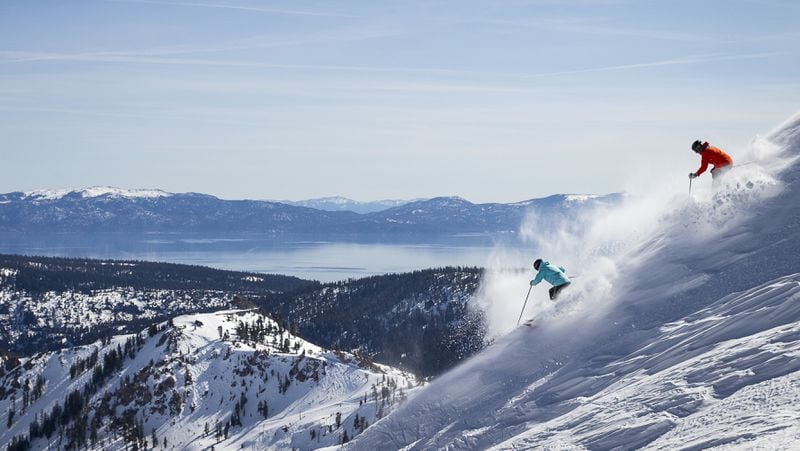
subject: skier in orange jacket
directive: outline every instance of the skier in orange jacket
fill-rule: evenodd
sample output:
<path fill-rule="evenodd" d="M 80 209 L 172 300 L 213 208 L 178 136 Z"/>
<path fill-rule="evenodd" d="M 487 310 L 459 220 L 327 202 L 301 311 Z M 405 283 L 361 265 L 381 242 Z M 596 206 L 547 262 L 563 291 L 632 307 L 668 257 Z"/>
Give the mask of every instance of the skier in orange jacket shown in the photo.
<path fill-rule="evenodd" d="M 711 172 L 714 179 L 722 175 L 733 167 L 733 161 L 732 157 L 719 148 L 712 146 L 707 142 L 703 142 L 696 140 L 692 145 L 692 150 L 701 155 L 701 167 L 695 172 L 689 173 L 689 178 L 692 179 L 698 177 L 705 172 L 709 164 L 714 166 Z"/>

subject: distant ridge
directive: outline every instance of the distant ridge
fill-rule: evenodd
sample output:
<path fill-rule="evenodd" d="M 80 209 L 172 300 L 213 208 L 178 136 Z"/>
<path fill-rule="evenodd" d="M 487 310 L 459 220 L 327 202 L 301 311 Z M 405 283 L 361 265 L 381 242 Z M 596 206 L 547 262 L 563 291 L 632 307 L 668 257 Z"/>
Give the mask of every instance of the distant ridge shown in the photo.
<path fill-rule="evenodd" d="M 329 211 L 350 211 L 363 214 L 376 212 L 403 205 L 412 202 L 417 201 L 422 199 L 404 200 L 391 199 L 372 201 L 359 201 L 339 196 L 325 197 L 295 201 L 283 200 L 277 201 L 289 205 L 306 207 Z"/>
<path fill-rule="evenodd" d="M 476 204 L 456 196 L 410 201 L 377 201 L 361 207 L 381 210 L 363 213 L 342 210 L 352 202 L 344 198 L 330 198 L 318 201 L 318 208 L 262 200 L 224 200 L 210 195 L 195 193 L 171 193 L 156 189 L 126 189 L 110 187 L 92 187 L 83 189 L 59 190 L 41 190 L 0 194 L 0 231 L 34 233 L 76 233 L 95 232 L 148 233 L 153 232 L 188 233 L 330 234 L 368 234 L 401 235 L 477 233 L 515 233 L 527 213 L 532 209 L 549 216 L 576 213 L 584 209 L 613 204 L 622 198 L 622 194 L 598 195 L 556 195 L 509 204 L 497 203 Z M 323 205 L 340 205 L 337 211 L 322 209 Z M 399 204 L 384 209 L 390 202 Z"/>

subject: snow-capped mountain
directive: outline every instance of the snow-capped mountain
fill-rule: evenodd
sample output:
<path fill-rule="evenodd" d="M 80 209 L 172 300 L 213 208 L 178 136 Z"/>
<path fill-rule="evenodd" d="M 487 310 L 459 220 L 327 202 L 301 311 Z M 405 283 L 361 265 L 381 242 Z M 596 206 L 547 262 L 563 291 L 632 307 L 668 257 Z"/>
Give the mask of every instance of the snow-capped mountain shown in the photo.
<path fill-rule="evenodd" d="M 50 190 L 46 189 L 34 190 L 23 192 L 22 199 L 33 200 L 58 200 L 68 196 L 84 198 L 93 198 L 103 196 L 113 198 L 125 198 L 129 199 L 142 198 L 156 198 L 172 196 L 173 194 L 161 190 L 153 189 L 127 189 L 105 186 L 96 186 L 82 189 L 70 189 Z"/>
<path fill-rule="evenodd" d="M 390 199 L 366 202 L 353 200 L 345 197 L 335 196 L 294 201 L 282 200 L 278 202 L 290 205 L 306 207 L 328 211 L 350 211 L 363 214 L 381 211 L 385 210 L 419 200 L 420 199 L 408 200 L 394 200 Z"/>
<path fill-rule="evenodd" d="M 79 233 L 105 232 L 126 233 L 166 232 L 171 233 L 234 233 L 344 235 L 400 235 L 516 232 L 521 221 L 532 209 L 546 213 L 571 213 L 583 209 L 590 209 L 618 202 L 621 195 L 589 196 L 580 200 L 572 196 L 561 195 L 512 204 L 475 204 L 457 197 L 442 197 L 405 203 L 394 207 L 362 214 L 351 211 L 331 211 L 268 201 L 246 200 L 224 200 L 208 195 L 193 193 L 172 194 L 157 190 L 126 190 L 114 188 L 98 187 L 81 190 L 46 190 L 0 194 L 0 231 L 31 234 L 56 232 Z"/>
<path fill-rule="evenodd" d="M 0 431 L 0 443 L 10 444 L 10 449 L 23 449 L 28 445 L 35 449 L 71 448 L 107 450 L 156 447 L 167 449 L 312 449 L 341 444 L 364 431 L 414 393 L 418 384 L 411 375 L 352 355 L 320 348 L 290 333 L 286 326 L 257 312 L 240 310 L 181 316 L 167 323 L 155 324 L 139 334 L 107 338 L 92 345 L 41 354 L 18 362 L 0 378 L 0 407 L 6 427 Z"/>
<path fill-rule="evenodd" d="M 603 217 L 590 218 L 589 225 L 573 236 L 566 227 L 563 239 L 553 236 L 547 252 L 569 268 L 580 268 L 580 276 L 556 304 L 534 294 L 528 313 L 532 325 L 514 328 L 526 279 L 510 274 L 488 274 L 483 282 L 483 301 L 498 330 L 512 330 L 483 352 L 434 381 L 416 397 L 349 444 L 345 449 L 731 449 L 796 449 L 800 436 L 800 212 L 800 118 L 798 114 L 770 135 L 754 141 L 750 163 L 734 168 L 715 190 L 697 191 L 692 198 L 674 195 L 631 200 Z"/>

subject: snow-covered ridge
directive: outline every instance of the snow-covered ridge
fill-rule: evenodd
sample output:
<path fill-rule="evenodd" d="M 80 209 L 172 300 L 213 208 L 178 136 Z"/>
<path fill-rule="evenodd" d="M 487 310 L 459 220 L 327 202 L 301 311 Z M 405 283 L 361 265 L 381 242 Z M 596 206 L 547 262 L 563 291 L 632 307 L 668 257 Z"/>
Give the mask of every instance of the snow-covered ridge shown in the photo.
<path fill-rule="evenodd" d="M 600 197 L 599 195 L 579 194 L 574 194 L 570 195 L 566 195 L 565 197 L 566 201 L 571 202 L 581 202 L 593 199 Z"/>
<path fill-rule="evenodd" d="M 96 186 L 80 189 L 44 189 L 28 191 L 23 193 L 24 198 L 29 198 L 39 200 L 57 200 L 72 194 L 77 194 L 84 198 L 92 198 L 106 196 L 117 198 L 126 198 L 130 199 L 139 198 L 156 198 L 172 196 L 173 194 L 162 190 L 154 189 L 126 189 L 107 186 Z"/>
<path fill-rule="evenodd" d="M 38 354 L 0 377 L 0 411 L 14 414 L 2 420 L 9 427 L 0 429 L 0 446 L 10 443 L 13 437 L 30 436 L 32 449 L 74 448 L 98 450 L 151 449 L 154 443 L 165 449 L 314 449 L 337 445 L 359 435 L 416 391 L 417 381 L 406 373 L 344 353 L 323 349 L 292 334 L 286 325 L 255 311 L 241 310 L 181 316 L 136 334 L 113 337 L 82 347 Z M 88 421 L 81 424 L 75 412 L 56 416 L 55 424 L 49 420 L 54 409 L 66 408 L 68 395 Z"/>

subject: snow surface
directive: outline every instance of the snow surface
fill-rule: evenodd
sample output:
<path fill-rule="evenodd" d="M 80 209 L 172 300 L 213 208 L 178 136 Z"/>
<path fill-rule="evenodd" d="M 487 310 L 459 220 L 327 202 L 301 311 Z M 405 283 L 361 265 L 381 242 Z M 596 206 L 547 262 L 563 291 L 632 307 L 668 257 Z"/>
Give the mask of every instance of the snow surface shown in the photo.
<path fill-rule="evenodd" d="M 514 327 L 531 274 L 498 270 L 488 271 L 478 297 L 498 338 L 493 346 L 433 382 L 416 397 L 348 444 L 346 449 L 702 449 L 716 447 L 758 449 L 795 449 L 800 440 L 800 181 L 800 118 L 798 114 L 766 137 L 754 139 L 750 153 L 736 158 L 753 163 L 734 168 L 719 187 L 711 189 L 708 178 L 697 180 L 692 198 L 676 190 L 629 197 L 623 204 L 570 223 L 551 224 L 533 215 L 523 229 L 546 255 L 578 273 L 573 285 L 555 305 L 546 299 L 545 289 L 536 288 L 525 315 L 533 318 L 533 327 Z"/>
<path fill-rule="evenodd" d="M 127 189 L 105 186 L 96 186 L 80 189 L 42 189 L 23 192 L 24 198 L 34 198 L 37 200 L 57 200 L 71 194 L 78 194 L 84 198 L 92 198 L 106 196 L 117 198 L 126 198 L 130 199 L 137 198 L 156 198 L 172 196 L 173 194 L 157 189 Z"/>

